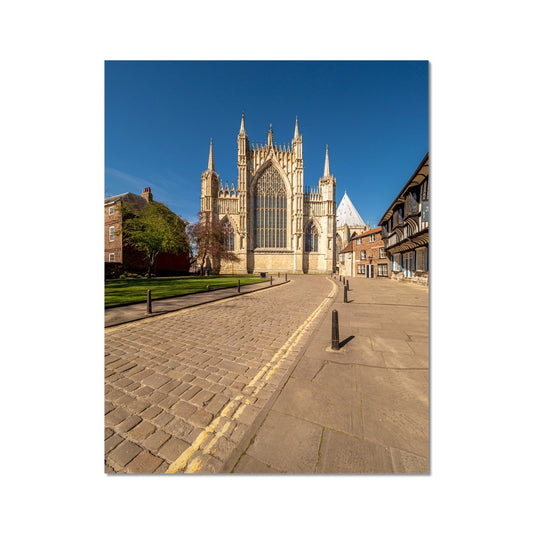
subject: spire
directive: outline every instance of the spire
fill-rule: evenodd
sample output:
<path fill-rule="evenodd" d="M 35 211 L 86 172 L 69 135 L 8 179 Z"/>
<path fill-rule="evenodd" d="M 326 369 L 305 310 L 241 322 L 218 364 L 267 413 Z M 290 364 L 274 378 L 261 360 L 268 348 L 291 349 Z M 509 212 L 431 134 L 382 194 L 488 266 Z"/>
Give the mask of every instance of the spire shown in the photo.
<path fill-rule="evenodd" d="M 208 166 L 208 170 L 213 171 L 215 170 L 214 166 L 213 147 L 213 142 L 211 137 L 210 142 L 210 148 Z"/>
<path fill-rule="evenodd" d="M 296 115 L 295 129 L 294 132 L 294 138 L 296 139 L 300 136 L 298 126 L 298 119 Z"/>
<path fill-rule="evenodd" d="M 330 167 L 329 160 L 328 145 L 326 145 L 326 152 L 325 161 L 324 172 L 324 176 L 330 176 Z"/>
<path fill-rule="evenodd" d="M 273 135 L 272 124 L 270 124 L 270 128 L 268 134 L 268 144 L 269 146 L 273 146 Z"/>
<path fill-rule="evenodd" d="M 241 124 L 240 128 L 239 135 L 246 134 L 245 129 L 245 123 L 244 116 L 244 112 L 242 112 Z"/>
<path fill-rule="evenodd" d="M 357 210 L 346 193 L 345 193 L 340 203 L 337 207 L 337 227 L 345 226 L 343 225 L 346 224 L 350 227 L 360 226 L 364 227 L 365 225 L 364 221 L 360 216 Z"/>

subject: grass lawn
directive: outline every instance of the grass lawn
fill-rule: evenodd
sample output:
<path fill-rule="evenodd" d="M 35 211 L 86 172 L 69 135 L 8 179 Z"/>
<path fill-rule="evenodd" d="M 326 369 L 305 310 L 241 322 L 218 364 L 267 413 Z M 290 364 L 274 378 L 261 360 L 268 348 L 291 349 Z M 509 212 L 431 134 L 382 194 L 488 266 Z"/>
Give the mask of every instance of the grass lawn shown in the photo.
<path fill-rule="evenodd" d="M 167 297 L 205 291 L 208 284 L 213 289 L 228 287 L 236 287 L 239 279 L 242 285 L 257 283 L 266 280 L 255 276 L 211 276 L 197 277 L 188 276 L 184 277 L 120 280 L 105 280 L 105 308 L 120 304 L 144 302 L 147 296 L 147 289 L 151 290 L 152 300 Z"/>

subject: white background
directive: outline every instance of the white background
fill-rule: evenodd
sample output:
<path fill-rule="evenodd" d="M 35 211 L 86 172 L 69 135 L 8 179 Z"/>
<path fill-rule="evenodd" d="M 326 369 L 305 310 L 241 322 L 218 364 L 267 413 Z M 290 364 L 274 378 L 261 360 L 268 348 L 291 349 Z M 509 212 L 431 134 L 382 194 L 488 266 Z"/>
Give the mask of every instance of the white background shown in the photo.
<path fill-rule="evenodd" d="M 457 1 L 439 2 L 406 1 L 305 3 L 299 2 L 55 1 L 3 3 L 0 14 L 1 76 L 0 90 L 2 218 L 2 452 L 3 518 L 8 531 L 155 531 L 159 530 L 234 531 L 452 531 L 531 531 L 531 517 L 525 506 L 531 502 L 531 254 L 529 245 L 532 126 L 531 21 L 526 2 Z M 104 61 L 114 59 L 426 59 L 430 61 L 431 248 L 431 476 L 106 476 L 103 472 L 103 329 L 102 200 L 104 196 Z"/>

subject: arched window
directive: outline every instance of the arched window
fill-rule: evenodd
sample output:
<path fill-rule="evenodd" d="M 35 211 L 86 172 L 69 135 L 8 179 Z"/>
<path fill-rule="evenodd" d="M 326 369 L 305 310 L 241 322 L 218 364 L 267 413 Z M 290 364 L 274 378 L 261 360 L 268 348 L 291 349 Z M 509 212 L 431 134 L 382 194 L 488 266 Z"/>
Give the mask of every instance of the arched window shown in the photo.
<path fill-rule="evenodd" d="M 340 253 L 342 250 L 342 239 L 340 235 L 338 233 L 336 236 L 336 251 L 335 249 L 336 255 L 336 261 L 338 264 L 339 260 L 339 257 Z"/>
<path fill-rule="evenodd" d="M 226 219 L 223 224 L 223 227 L 225 235 L 225 245 L 227 250 L 230 251 L 234 251 L 234 231 L 233 227 L 228 219 Z"/>
<path fill-rule="evenodd" d="M 305 252 L 318 252 L 318 231 L 313 221 L 308 226 L 305 235 Z"/>
<path fill-rule="evenodd" d="M 286 248 L 287 238 L 287 195 L 285 186 L 282 178 L 276 169 L 270 166 L 262 172 L 256 183 L 254 199 L 254 236 L 256 248 Z"/>

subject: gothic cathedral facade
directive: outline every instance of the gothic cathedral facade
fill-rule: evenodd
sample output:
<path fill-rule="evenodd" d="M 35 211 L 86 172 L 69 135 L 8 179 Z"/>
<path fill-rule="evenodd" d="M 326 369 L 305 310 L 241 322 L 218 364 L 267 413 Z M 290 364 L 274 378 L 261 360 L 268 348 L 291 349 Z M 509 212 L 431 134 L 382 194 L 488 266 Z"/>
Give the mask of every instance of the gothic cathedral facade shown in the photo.
<path fill-rule="evenodd" d="M 238 170 L 237 187 L 232 183 L 231 190 L 227 182 L 224 189 L 219 176 L 215 171 L 212 140 L 210 146 L 208 168 L 201 174 L 201 220 L 219 220 L 224 226 L 226 234 L 226 245 L 240 260 L 219 265 L 221 273 L 255 273 L 259 272 L 276 273 L 332 273 L 336 265 L 336 180 L 330 173 L 328 150 L 326 146 L 324 174 L 319 180 L 317 187 L 304 187 L 304 172 L 302 142 L 297 119 L 291 145 L 282 147 L 274 144 L 271 124 L 267 143 L 250 145 L 246 132 L 243 112 L 237 143 L 238 158 L 237 165 Z"/>

